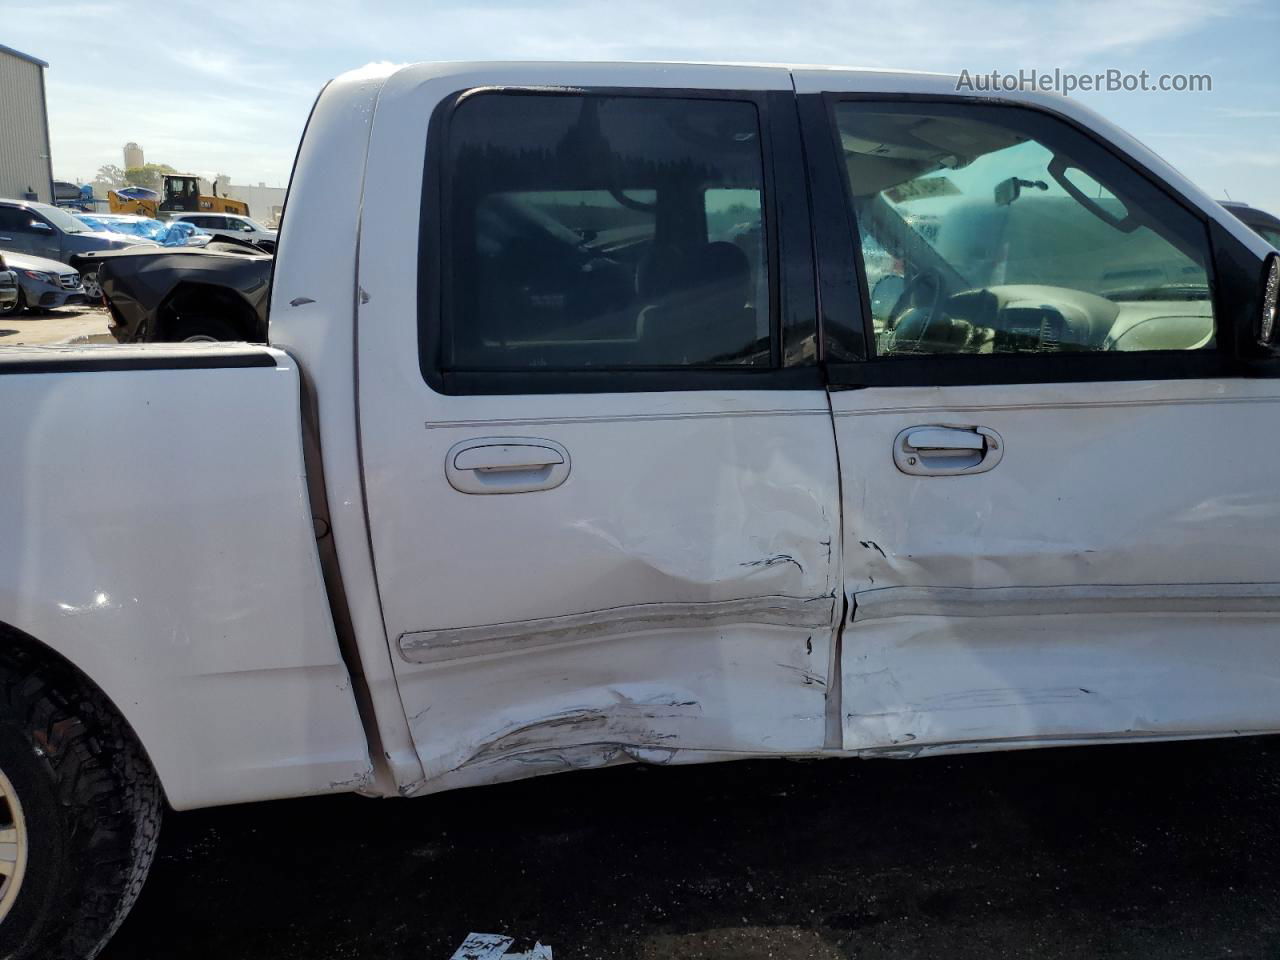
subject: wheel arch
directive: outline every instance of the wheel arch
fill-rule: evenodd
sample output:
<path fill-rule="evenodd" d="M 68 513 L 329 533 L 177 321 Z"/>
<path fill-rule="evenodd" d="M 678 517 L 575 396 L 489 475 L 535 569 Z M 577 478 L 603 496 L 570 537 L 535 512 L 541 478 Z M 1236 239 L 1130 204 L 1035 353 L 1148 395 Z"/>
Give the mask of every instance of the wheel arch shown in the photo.
<path fill-rule="evenodd" d="M 121 708 L 120 702 L 99 684 L 80 666 L 58 649 L 8 622 L 0 619 L 0 660 L 7 659 L 12 651 L 47 665 L 51 676 L 69 679 L 86 690 L 96 693 L 105 701 L 130 734 L 154 771 L 156 766 L 144 740 L 139 734 L 131 719 L 127 710 Z M 156 772 L 164 793 L 164 779 Z M 166 803 L 169 798 L 165 792 Z"/>
<path fill-rule="evenodd" d="M 153 313 L 157 339 L 165 339 L 184 316 L 212 315 L 226 322 L 248 342 L 265 342 L 265 327 L 253 305 L 238 291 L 228 286 L 192 280 L 182 280 L 177 283 L 162 300 Z"/>

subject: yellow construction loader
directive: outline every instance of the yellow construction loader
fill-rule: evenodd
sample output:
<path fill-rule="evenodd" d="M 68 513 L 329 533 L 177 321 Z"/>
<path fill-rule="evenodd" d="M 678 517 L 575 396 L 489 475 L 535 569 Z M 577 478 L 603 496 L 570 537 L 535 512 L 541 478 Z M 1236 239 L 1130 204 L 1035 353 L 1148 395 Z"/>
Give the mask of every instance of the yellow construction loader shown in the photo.
<path fill-rule="evenodd" d="M 159 194 L 149 189 L 132 187 L 108 191 L 109 208 L 112 213 L 132 214 L 158 219 L 166 219 L 174 213 L 230 213 L 248 216 L 250 212 L 246 202 L 217 195 L 217 181 L 212 184 L 212 195 L 205 195 L 200 192 L 199 178 L 189 175 L 163 175 L 163 193 Z"/>

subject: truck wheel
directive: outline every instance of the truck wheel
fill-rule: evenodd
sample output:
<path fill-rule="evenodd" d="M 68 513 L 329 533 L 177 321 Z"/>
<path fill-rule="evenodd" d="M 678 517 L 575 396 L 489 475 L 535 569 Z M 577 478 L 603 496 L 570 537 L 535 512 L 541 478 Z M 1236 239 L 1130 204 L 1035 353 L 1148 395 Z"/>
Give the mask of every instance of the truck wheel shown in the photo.
<path fill-rule="evenodd" d="M 12 648 L 0 652 L 0 956 L 10 960 L 92 960 L 119 926 L 139 894 L 154 855 L 162 813 L 161 792 L 153 770 L 131 731 L 102 694 L 90 688 L 72 672 Z"/>
<path fill-rule="evenodd" d="M 231 324 L 215 317 L 196 314 L 178 319 L 171 328 L 171 336 L 165 339 L 177 342 L 237 341 L 245 339 L 244 335 L 236 331 Z"/>

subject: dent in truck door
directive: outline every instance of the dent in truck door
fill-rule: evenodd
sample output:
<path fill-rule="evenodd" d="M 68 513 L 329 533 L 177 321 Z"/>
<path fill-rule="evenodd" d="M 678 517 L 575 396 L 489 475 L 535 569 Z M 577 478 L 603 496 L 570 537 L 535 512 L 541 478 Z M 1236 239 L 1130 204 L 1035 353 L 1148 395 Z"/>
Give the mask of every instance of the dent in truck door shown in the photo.
<path fill-rule="evenodd" d="M 833 411 L 842 467 L 847 587 L 854 616 L 843 637 L 843 741 L 846 749 L 897 753 L 1095 739 L 1209 735 L 1280 728 L 1275 690 L 1280 541 L 1273 446 L 1242 445 L 1242 438 L 1270 435 L 1280 404 L 1274 380 L 1233 378 L 1226 357 L 1235 320 L 1225 315 L 1205 220 L 1067 123 L 1038 111 L 942 98 L 912 102 L 804 94 L 817 77 L 798 79 L 807 137 L 822 147 L 814 174 L 845 218 L 828 219 L 820 261 L 829 302 L 862 266 L 862 294 L 849 313 L 871 322 L 831 331 L 830 352 L 838 358 L 849 342 L 869 342 L 875 359 L 832 366 Z"/>
<path fill-rule="evenodd" d="M 401 693 L 430 790 L 633 760 L 661 763 L 719 755 L 815 753 L 824 747 L 833 635 L 839 619 L 837 468 L 828 408 L 815 365 L 812 268 L 797 123 L 786 71 L 759 70 L 749 76 L 777 93 L 682 94 L 658 90 L 489 90 L 441 100 L 445 84 L 417 88 L 418 102 L 384 94 L 371 150 L 369 184 L 419 180 L 388 132 L 434 111 L 423 209 L 420 302 L 386 295 L 404 284 L 375 252 L 383 242 L 413 248 L 418 224 L 395 209 L 400 197 L 367 192 L 361 255 L 360 407 L 373 553 Z"/>

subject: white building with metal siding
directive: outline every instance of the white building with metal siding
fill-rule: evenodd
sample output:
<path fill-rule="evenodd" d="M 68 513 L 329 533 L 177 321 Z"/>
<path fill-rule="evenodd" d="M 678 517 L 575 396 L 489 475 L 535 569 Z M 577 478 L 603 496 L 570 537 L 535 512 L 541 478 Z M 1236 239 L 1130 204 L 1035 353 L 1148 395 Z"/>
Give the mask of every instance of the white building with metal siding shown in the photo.
<path fill-rule="evenodd" d="M 45 92 L 44 70 L 49 66 L 46 62 L 0 44 L 0 135 L 0 198 L 32 198 L 52 203 L 52 165 Z"/>

